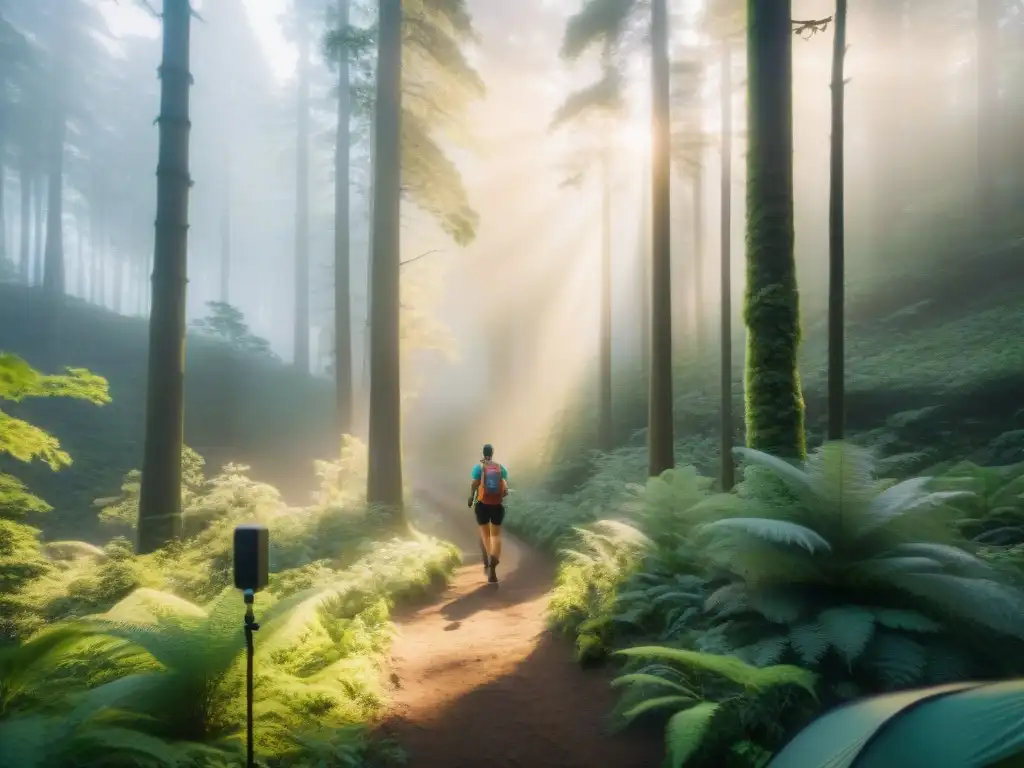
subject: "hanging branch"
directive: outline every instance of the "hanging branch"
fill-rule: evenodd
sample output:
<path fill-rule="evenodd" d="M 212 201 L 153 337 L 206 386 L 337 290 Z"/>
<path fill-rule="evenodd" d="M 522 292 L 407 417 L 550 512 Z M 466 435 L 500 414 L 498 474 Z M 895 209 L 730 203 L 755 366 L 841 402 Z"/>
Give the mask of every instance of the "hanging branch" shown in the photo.
<path fill-rule="evenodd" d="M 433 249 L 412 257 L 399 263 L 400 267 L 410 264 L 419 260 L 425 257 L 435 253 L 443 253 L 445 249 Z"/>
<path fill-rule="evenodd" d="M 806 40 L 811 38 L 816 33 L 826 31 L 834 17 L 830 16 L 820 19 L 801 20 L 795 19 L 790 20 L 793 26 L 793 33 Z"/>

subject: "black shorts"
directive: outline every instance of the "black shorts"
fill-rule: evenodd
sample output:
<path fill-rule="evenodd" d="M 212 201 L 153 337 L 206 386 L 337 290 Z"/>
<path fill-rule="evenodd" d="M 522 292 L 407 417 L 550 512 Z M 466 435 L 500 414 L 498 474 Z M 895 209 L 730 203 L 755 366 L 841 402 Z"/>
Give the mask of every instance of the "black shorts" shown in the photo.
<path fill-rule="evenodd" d="M 474 508 L 477 523 L 481 526 L 491 524 L 497 526 L 502 524 L 505 513 L 505 508 L 503 504 L 491 505 L 477 501 Z"/>

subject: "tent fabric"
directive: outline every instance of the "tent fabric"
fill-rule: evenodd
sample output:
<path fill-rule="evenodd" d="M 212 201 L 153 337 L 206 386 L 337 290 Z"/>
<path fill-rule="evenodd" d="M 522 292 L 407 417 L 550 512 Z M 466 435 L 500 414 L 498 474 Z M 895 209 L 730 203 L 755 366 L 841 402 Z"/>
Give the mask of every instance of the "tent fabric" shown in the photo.
<path fill-rule="evenodd" d="M 901 713 L 871 741 L 854 763 L 855 768 L 986 768 L 1013 756 L 1024 753 L 1024 680 L 1011 680 L 981 686 L 926 701 L 919 706 Z"/>
<path fill-rule="evenodd" d="M 899 716 L 915 707 L 923 707 L 931 700 L 978 687 L 978 683 L 958 683 L 884 695 L 847 704 L 820 717 L 805 728 L 777 754 L 767 768 L 871 768 L 888 768 L 889 762 L 864 762 L 857 759 L 878 733 L 899 730 Z M 896 768 L 911 768 L 911 764 L 905 762 L 901 764 L 891 763 Z"/>

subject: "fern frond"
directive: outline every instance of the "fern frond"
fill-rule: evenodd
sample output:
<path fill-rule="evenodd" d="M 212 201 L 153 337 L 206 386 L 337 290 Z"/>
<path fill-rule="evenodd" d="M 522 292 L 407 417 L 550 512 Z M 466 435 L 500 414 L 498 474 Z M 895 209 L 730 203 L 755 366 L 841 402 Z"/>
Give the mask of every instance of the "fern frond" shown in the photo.
<path fill-rule="evenodd" d="M 761 518 L 730 518 L 702 525 L 698 529 L 698 533 L 713 534 L 721 533 L 725 535 L 736 534 L 745 535 L 771 543 L 799 546 L 812 554 L 826 553 L 831 551 L 831 546 L 827 540 L 814 530 L 798 524 L 782 520 L 772 520 Z"/>
<path fill-rule="evenodd" d="M 829 644 L 836 649 L 848 664 L 853 664 L 864 651 L 874 634 L 875 628 L 875 617 L 872 612 L 856 605 L 845 605 L 827 609 L 818 615 L 818 622 L 828 639 Z"/>
<path fill-rule="evenodd" d="M 694 706 L 677 713 L 671 717 L 666 728 L 666 751 L 671 768 L 682 768 L 693 754 L 698 750 L 720 705 L 712 702 L 702 702 Z"/>

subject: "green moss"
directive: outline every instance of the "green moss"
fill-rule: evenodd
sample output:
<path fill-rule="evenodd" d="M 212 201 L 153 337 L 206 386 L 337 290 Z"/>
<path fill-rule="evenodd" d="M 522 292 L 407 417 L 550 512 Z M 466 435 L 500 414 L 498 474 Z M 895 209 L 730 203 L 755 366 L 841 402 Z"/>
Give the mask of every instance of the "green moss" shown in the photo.
<path fill-rule="evenodd" d="M 745 381 L 747 444 L 753 448 L 798 459 L 805 455 L 804 406 L 797 367 L 800 338 L 800 319 L 794 250 L 792 144 L 792 85 L 791 36 L 788 4 L 767 4 L 748 1 L 748 111 L 746 277 L 744 320 L 748 329 Z"/>

